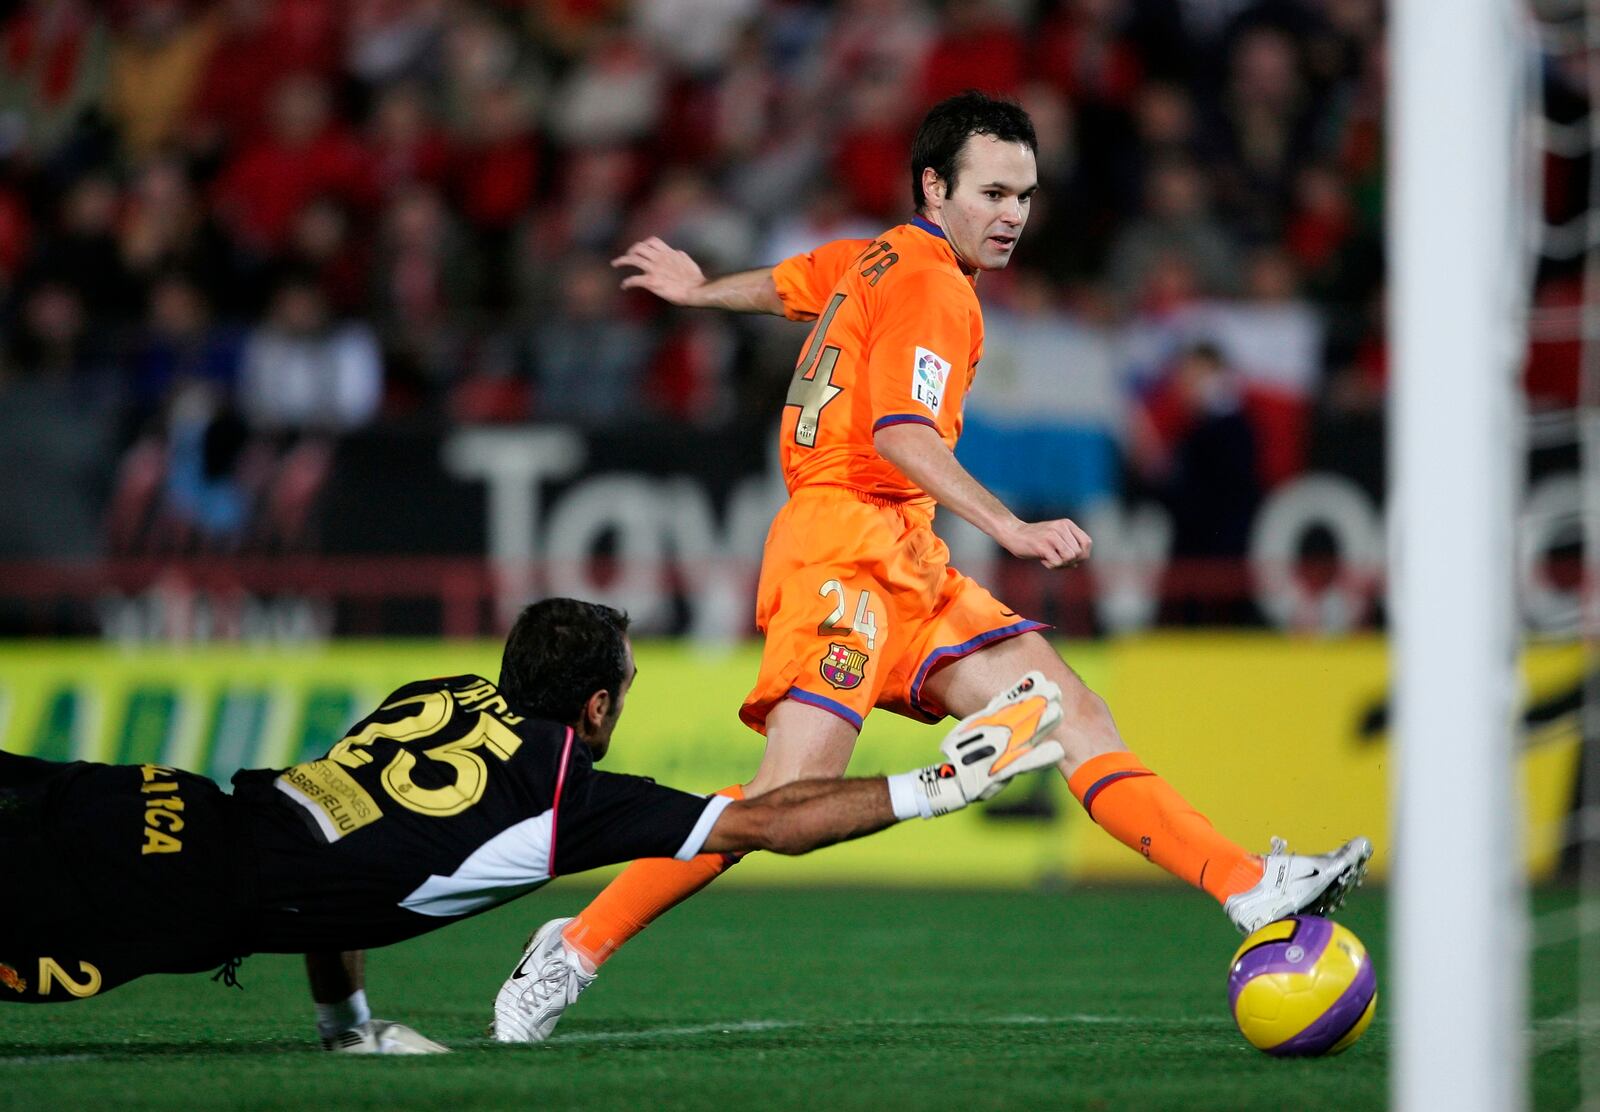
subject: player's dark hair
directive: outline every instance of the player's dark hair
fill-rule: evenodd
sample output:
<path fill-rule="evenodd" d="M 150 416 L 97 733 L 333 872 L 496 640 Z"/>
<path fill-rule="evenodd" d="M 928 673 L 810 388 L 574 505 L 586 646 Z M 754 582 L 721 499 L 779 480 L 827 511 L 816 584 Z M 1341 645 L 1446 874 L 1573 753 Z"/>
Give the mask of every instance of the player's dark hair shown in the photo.
<path fill-rule="evenodd" d="M 550 598 L 526 606 L 507 636 L 498 686 L 501 692 L 520 713 L 565 724 L 577 722 L 588 699 L 597 691 L 606 690 L 615 697 L 620 690 L 627 665 L 625 637 L 630 622 L 627 614 L 606 605 L 568 598 Z"/>
<path fill-rule="evenodd" d="M 974 135 L 992 136 L 1000 141 L 1023 143 L 1037 156 L 1038 146 L 1035 128 L 1027 112 L 1014 102 L 994 98 L 975 90 L 968 90 L 939 102 L 928 111 L 919 127 L 911 148 L 912 193 L 915 210 L 923 214 L 926 202 L 922 181 L 924 168 L 931 168 L 954 192 L 960 153 L 968 138 Z"/>

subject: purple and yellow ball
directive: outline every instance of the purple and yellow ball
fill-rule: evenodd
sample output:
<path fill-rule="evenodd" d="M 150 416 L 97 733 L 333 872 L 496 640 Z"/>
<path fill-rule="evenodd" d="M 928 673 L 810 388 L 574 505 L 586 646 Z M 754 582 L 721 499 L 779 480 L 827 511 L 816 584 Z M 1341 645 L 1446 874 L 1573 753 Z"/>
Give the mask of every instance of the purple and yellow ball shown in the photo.
<path fill-rule="evenodd" d="M 1348 928 L 1316 916 L 1297 916 L 1273 922 L 1248 936 L 1233 957 L 1228 978 L 1230 1008 L 1242 1034 L 1252 1045 L 1276 1057 L 1315 1056 L 1341 1053 L 1359 1039 L 1370 1023 L 1377 1004 L 1376 975 L 1364 945 Z"/>

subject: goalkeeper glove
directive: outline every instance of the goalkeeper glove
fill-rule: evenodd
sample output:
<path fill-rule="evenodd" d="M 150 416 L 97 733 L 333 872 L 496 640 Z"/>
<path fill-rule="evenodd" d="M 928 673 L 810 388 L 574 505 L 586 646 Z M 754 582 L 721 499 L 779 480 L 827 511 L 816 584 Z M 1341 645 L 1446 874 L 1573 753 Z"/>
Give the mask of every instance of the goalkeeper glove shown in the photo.
<path fill-rule="evenodd" d="M 995 796 L 1014 776 L 1059 762 L 1065 754 L 1059 742 L 1045 739 L 1061 723 L 1060 688 L 1037 671 L 1031 671 L 982 709 L 959 722 L 940 745 L 946 762 L 889 778 L 891 798 L 897 818 L 934 817 Z"/>
<path fill-rule="evenodd" d="M 323 1050 L 361 1054 L 431 1054 L 449 1052 L 447 1048 L 427 1038 L 404 1024 L 378 1019 L 373 1019 L 330 1036 L 322 1036 Z"/>

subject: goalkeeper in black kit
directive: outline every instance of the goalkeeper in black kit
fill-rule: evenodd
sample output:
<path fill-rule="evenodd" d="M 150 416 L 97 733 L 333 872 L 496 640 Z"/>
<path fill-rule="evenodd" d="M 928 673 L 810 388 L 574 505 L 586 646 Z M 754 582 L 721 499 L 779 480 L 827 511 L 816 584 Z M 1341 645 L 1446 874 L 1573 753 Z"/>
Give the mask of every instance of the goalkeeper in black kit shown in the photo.
<path fill-rule="evenodd" d="M 0 1002 L 53 1003 L 92 997 L 146 974 L 221 971 L 230 982 L 241 958 L 256 952 L 304 953 L 324 1047 L 366 1053 L 428 1053 L 447 1049 L 401 1024 L 372 1019 L 364 991 L 364 951 L 423 934 L 531 892 L 556 877 L 633 859 L 766 850 L 794 855 L 878 831 L 902 819 L 943 814 L 992 795 L 1015 775 L 1056 763 L 1061 747 L 1047 738 L 1060 719 L 1059 690 L 1033 672 L 946 736 L 941 763 L 893 777 L 801 781 L 744 801 L 681 792 L 644 778 L 599 771 L 636 673 L 625 615 L 607 606 L 550 598 L 525 608 L 507 638 L 498 685 L 473 674 L 419 681 L 400 688 L 319 759 L 285 769 L 236 773 L 231 796 L 203 777 L 162 766 L 52 762 L 0 752 Z"/>

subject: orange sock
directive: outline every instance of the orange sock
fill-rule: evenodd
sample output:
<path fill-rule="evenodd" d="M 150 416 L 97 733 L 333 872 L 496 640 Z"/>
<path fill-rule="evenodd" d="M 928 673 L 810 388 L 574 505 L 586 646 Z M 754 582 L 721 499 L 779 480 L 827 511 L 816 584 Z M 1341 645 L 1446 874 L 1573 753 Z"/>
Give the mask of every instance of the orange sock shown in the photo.
<path fill-rule="evenodd" d="M 1108 833 L 1173 875 L 1206 892 L 1220 902 L 1260 881 L 1263 867 L 1259 858 L 1219 834 L 1210 822 L 1163 780 L 1150 771 L 1129 751 L 1115 751 L 1094 756 L 1074 770 L 1068 787 L 1089 814 Z"/>
<path fill-rule="evenodd" d="M 598 968 L 622 945 L 678 903 L 702 889 L 739 859 L 735 854 L 703 853 L 687 861 L 667 859 L 641 859 L 632 863 L 596 897 L 563 931 L 563 938 Z M 743 785 L 733 785 L 715 794 L 743 800 Z"/>

